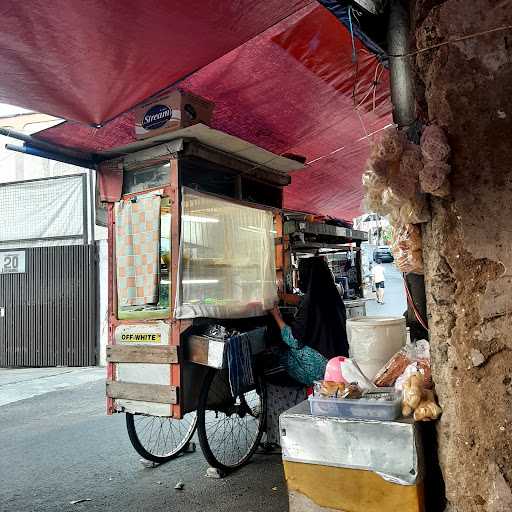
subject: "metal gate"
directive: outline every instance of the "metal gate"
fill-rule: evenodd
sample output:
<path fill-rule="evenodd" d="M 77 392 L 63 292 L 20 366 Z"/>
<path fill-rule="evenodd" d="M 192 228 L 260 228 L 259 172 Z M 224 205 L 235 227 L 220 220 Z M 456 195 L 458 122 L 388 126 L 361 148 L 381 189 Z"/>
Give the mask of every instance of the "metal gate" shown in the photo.
<path fill-rule="evenodd" d="M 97 364 L 98 341 L 97 302 L 97 253 L 95 245 L 71 245 L 67 246 L 26 248 L 0 251 L 0 264 L 5 272 L 0 272 L 0 367 L 92 366 Z"/>

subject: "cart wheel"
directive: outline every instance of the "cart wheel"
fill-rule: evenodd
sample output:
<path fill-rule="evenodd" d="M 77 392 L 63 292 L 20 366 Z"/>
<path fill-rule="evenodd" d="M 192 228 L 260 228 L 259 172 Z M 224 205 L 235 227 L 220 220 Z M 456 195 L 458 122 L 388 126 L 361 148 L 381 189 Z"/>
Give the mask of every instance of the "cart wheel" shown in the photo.
<path fill-rule="evenodd" d="M 134 448 L 141 456 L 147 460 L 158 463 L 164 463 L 176 457 L 186 449 L 195 431 L 197 422 L 197 416 L 195 412 L 187 413 L 181 420 L 171 418 L 145 415 L 134 415 L 130 413 L 126 413 L 126 422 L 129 438 Z"/>
<path fill-rule="evenodd" d="M 211 466 L 227 472 L 238 468 L 247 463 L 258 447 L 264 430 L 266 415 L 266 388 L 261 378 L 257 378 L 256 389 L 247 392 L 236 399 L 232 398 L 227 371 L 218 371 L 212 369 L 205 378 L 199 399 L 197 412 L 198 418 L 198 438 L 204 455 L 207 461 Z"/>

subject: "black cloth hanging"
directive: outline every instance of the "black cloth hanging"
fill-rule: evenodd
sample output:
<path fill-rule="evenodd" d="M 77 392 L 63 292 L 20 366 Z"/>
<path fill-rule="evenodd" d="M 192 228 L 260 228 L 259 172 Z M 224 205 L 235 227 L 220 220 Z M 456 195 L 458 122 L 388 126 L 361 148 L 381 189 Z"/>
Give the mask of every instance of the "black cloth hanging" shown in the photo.
<path fill-rule="evenodd" d="M 349 348 L 346 329 L 346 310 L 342 299 L 336 287 L 327 263 L 323 257 L 313 257 L 299 259 L 299 286 L 304 295 L 294 320 L 290 324 L 294 337 L 303 343 L 313 348 L 329 359 L 338 356 L 348 356 Z"/>

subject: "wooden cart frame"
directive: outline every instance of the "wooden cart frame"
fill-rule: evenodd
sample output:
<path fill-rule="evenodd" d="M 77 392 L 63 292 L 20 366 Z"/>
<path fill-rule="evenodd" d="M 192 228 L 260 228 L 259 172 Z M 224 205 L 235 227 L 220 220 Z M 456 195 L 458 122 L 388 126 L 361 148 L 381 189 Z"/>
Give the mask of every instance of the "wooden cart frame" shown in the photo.
<path fill-rule="evenodd" d="M 163 195 L 169 197 L 171 206 L 171 231 L 170 300 L 169 317 L 161 320 L 170 326 L 170 342 L 168 346 L 155 347 L 116 345 L 115 334 L 116 328 L 122 325 L 139 324 L 154 324 L 155 320 L 119 320 L 117 313 L 118 309 L 115 258 L 116 254 L 114 204 L 108 203 L 108 229 L 109 233 L 108 260 L 108 292 L 109 344 L 107 348 L 107 410 L 109 414 L 116 412 L 115 399 L 128 399 L 168 403 L 171 407 L 171 416 L 178 419 L 184 415 L 183 398 L 187 391 L 183 389 L 183 372 L 184 354 L 181 348 L 183 335 L 192 324 L 191 320 L 180 320 L 173 317 L 178 281 L 179 249 L 180 243 L 182 172 L 179 160 L 192 158 L 205 163 L 206 172 L 219 169 L 223 172 L 231 173 L 235 182 L 235 196 L 223 198 L 232 202 L 260 208 L 268 208 L 274 211 L 278 234 L 283 231 L 279 213 L 282 200 L 282 187 L 290 182 L 288 175 L 261 165 L 257 165 L 194 141 L 183 141 L 181 151 L 155 157 L 162 149 L 146 151 L 146 155 L 140 154 L 137 167 L 131 166 L 130 170 L 145 169 L 149 167 L 169 163 L 168 183 L 122 194 L 123 200 L 157 190 L 163 190 Z M 168 385 L 126 383 L 117 381 L 116 368 L 117 363 L 168 363 L 171 367 Z M 255 184 L 270 189 L 273 195 L 274 205 L 254 204 L 244 200 L 244 188 Z M 281 246 L 277 244 L 277 265 L 281 273 L 282 263 Z"/>
<path fill-rule="evenodd" d="M 185 352 L 184 340 L 189 338 L 187 332 L 194 324 L 194 320 L 180 320 L 174 316 L 178 285 L 182 205 L 182 187 L 191 185 L 191 174 L 198 180 L 194 187 L 200 192 L 219 197 L 232 203 L 272 211 L 277 234 L 276 249 L 277 278 L 282 282 L 283 265 L 282 220 L 281 216 L 282 188 L 291 181 L 288 174 L 205 145 L 195 140 L 177 139 L 160 146 L 121 156 L 103 164 L 111 169 L 124 170 L 123 191 L 119 199 L 128 200 L 157 191 L 169 200 L 171 218 L 170 235 L 169 294 L 169 312 L 166 318 L 126 320 L 119 319 L 116 274 L 116 223 L 114 202 L 108 203 L 108 300 L 109 342 L 107 348 L 107 413 L 128 412 L 119 402 L 148 402 L 166 406 L 167 414 L 159 414 L 160 421 L 179 422 L 197 408 L 206 384 L 212 386 L 217 378 L 207 366 L 209 362 L 199 361 Z M 145 346 L 116 343 L 116 332 L 124 326 L 155 326 L 164 323 L 168 337 L 163 344 Z M 118 365 L 131 363 L 146 365 L 168 365 L 168 382 L 157 384 L 124 381 L 119 378 Z M 165 461 L 178 454 L 173 452 L 168 456 L 153 456 L 141 443 L 134 430 L 134 414 L 149 414 L 135 410 L 127 414 L 128 431 L 134 447 L 147 458 L 157 461 Z M 246 398 L 239 396 L 229 407 L 228 414 L 251 415 Z M 229 178 L 229 192 L 221 193 L 210 186 L 208 178 L 217 174 Z M 135 176 L 139 171 L 141 176 L 147 175 L 146 181 L 131 183 L 127 175 Z M 196 424 L 186 432 L 187 438 L 178 451 L 185 449 Z M 253 452 L 253 446 L 251 452 L 233 464 L 235 468 L 244 463 Z M 230 470 L 230 466 L 215 463 L 215 457 L 210 457 L 218 467 Z M 204 365 L 189 364 L 191 360 Z M 202 442 L 203 452 L 208 456 Z M 258 429 L 263 426 L 259 420 Z"/>

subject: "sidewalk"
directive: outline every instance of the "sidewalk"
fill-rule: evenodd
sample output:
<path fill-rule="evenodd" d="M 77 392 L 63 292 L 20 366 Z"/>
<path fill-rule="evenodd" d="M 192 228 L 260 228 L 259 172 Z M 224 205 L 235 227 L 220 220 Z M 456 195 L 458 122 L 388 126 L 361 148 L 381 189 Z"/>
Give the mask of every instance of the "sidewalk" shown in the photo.
<path fill-rule="evenodd" d="M 98 380 L 104 379 L 106 374 L 106 369 L 101 367 L 59 367 L 57 368 L 34 368 L 12 369 L 0 368 L 0 406 L 59 390 Z"/>
<path fill-rule="evenodd" d="M 385 287 L 384 304 L 382 305 L 373 300 L 368 301 L 366 305 L 366 314 L 369 316 L 402 316 L 404 312 L 407 308 L 407 304 L 404 285 L 402 276 L 393 264 L 383 264 L 385 271 Z"/>

